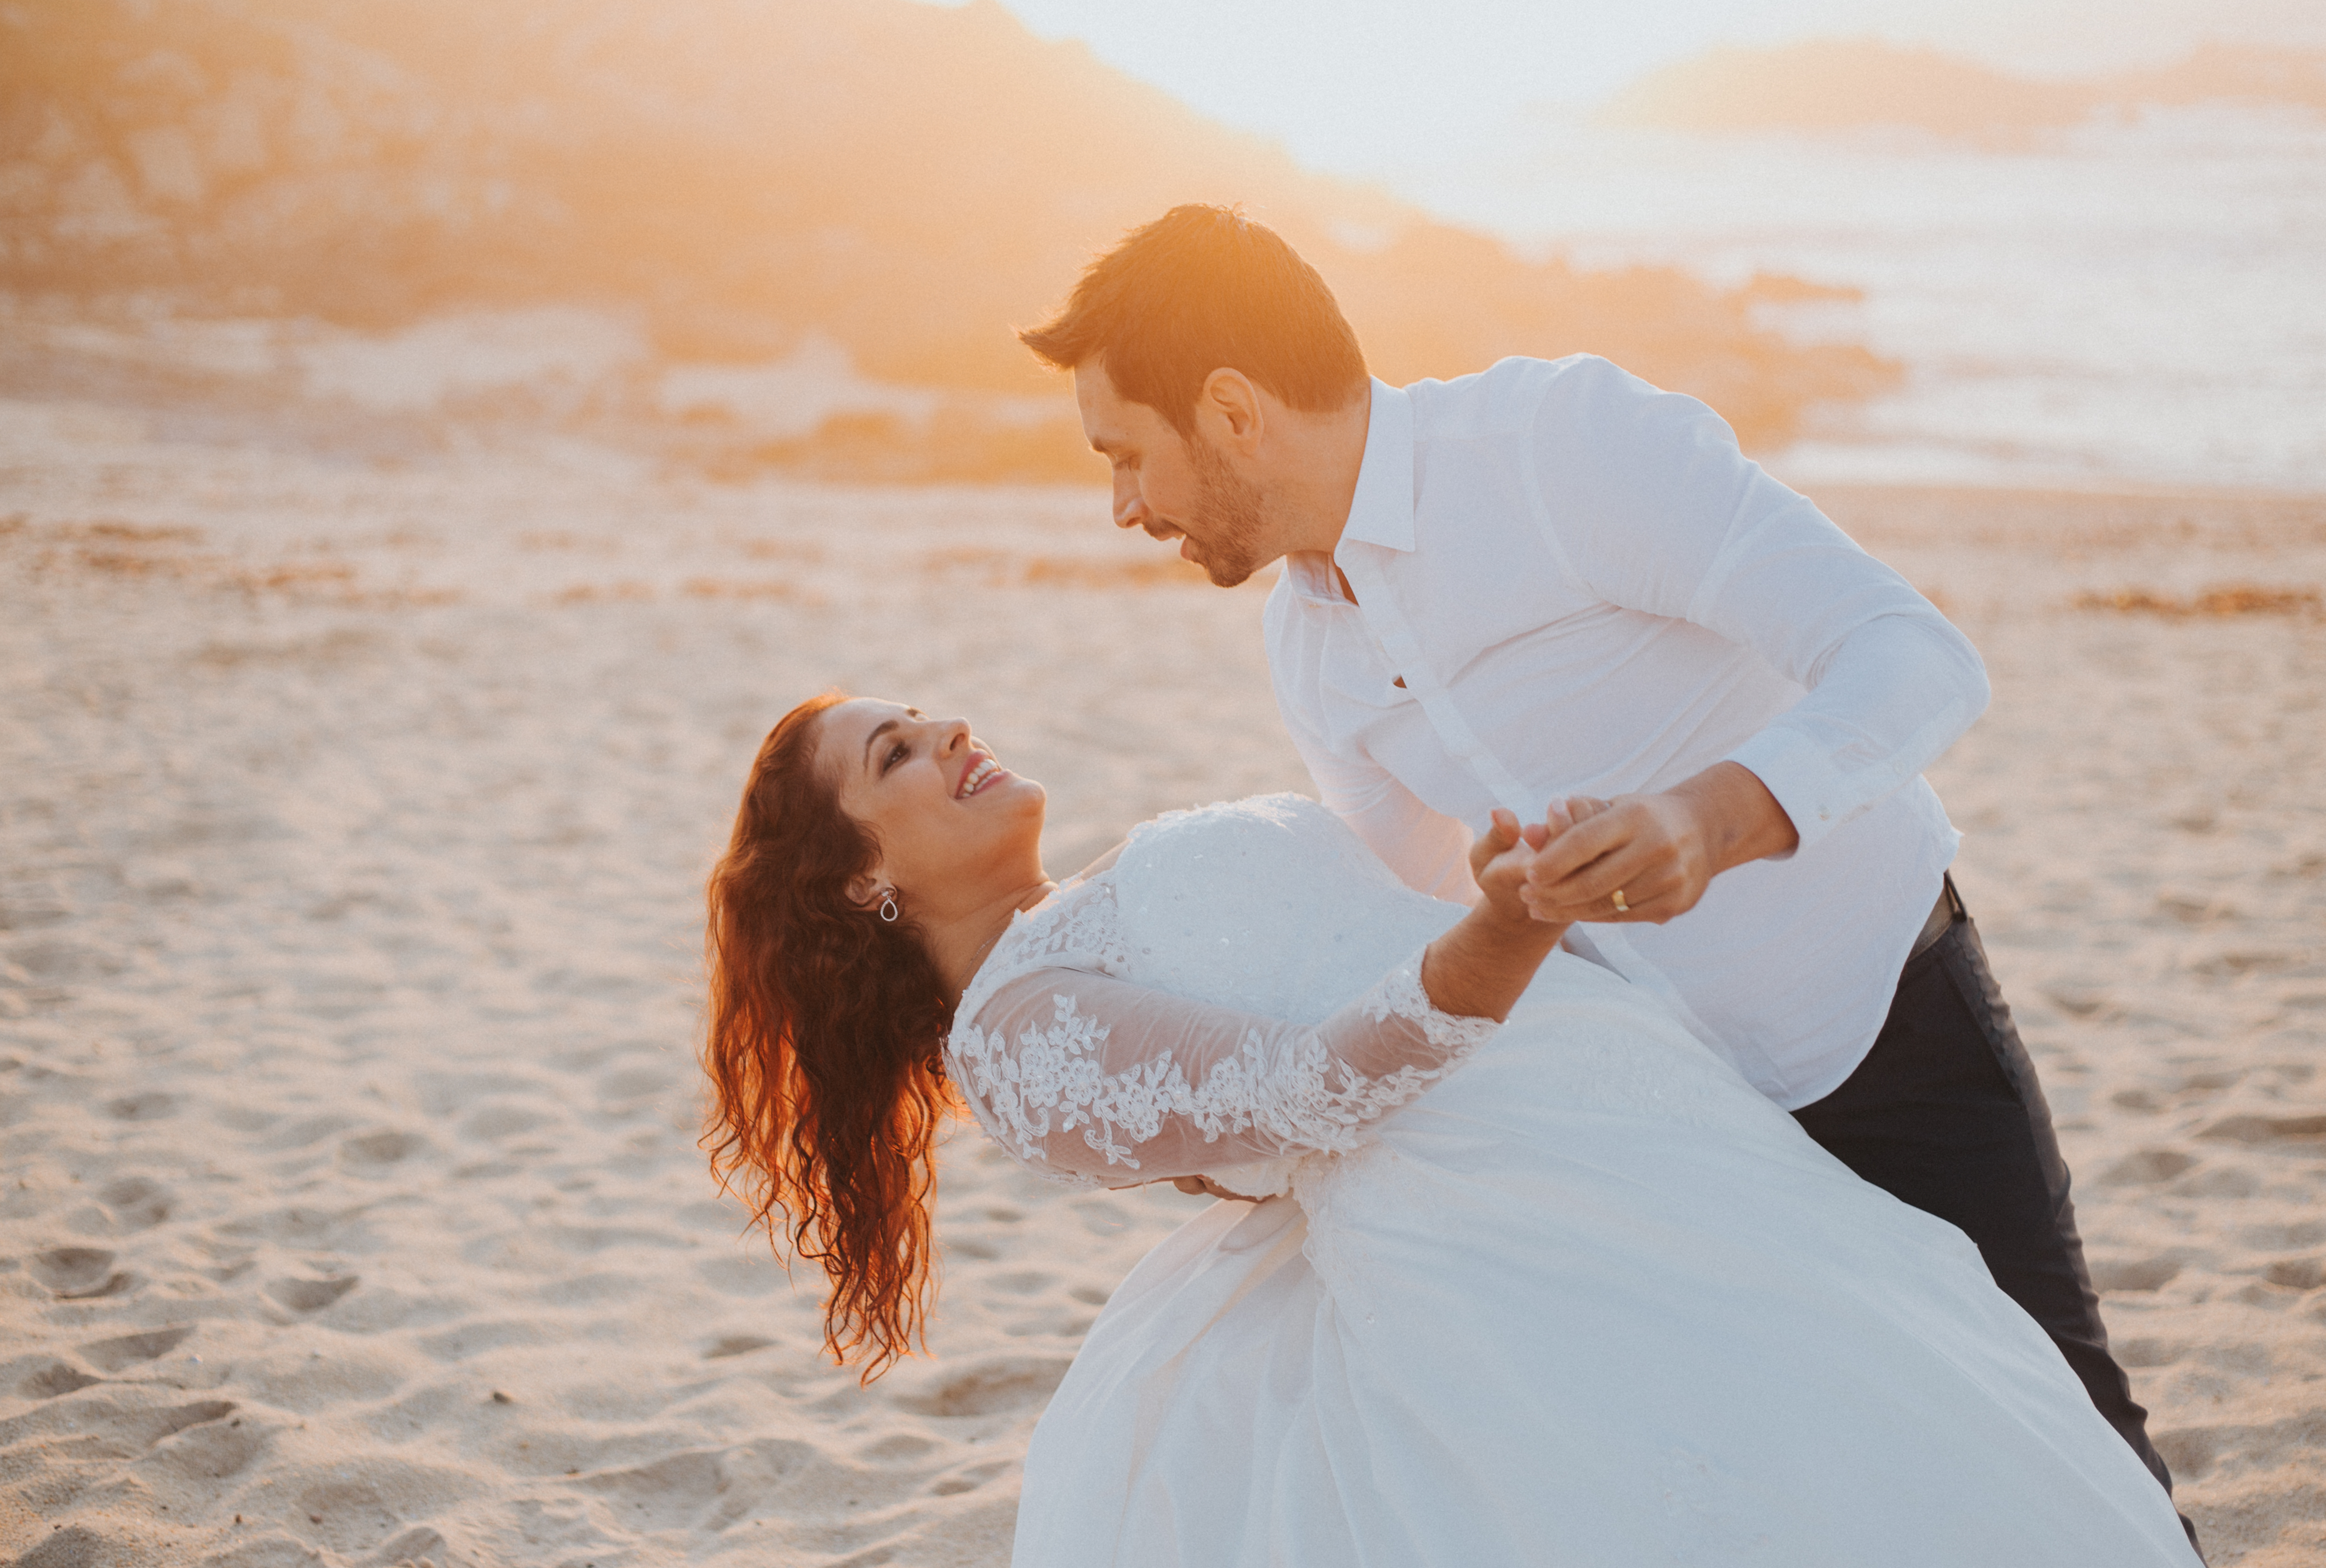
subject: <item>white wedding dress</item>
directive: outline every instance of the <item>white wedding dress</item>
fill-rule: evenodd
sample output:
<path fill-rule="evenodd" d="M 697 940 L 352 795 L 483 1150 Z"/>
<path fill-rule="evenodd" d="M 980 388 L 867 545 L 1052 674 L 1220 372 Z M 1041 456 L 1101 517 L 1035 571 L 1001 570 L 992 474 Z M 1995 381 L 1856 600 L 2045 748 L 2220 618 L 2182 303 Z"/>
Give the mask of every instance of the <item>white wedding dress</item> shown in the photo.
<path fill-rule="evenodd" d="M 1286 795 L 1173 814 L 1136 830 L 1113 865 L 1016 920 L 966 991 L 948 1047 L 948 1067 L 986 1130 L 1035 1172 L 1079 1184 L 1121 1186 L 1199 1172 L 1269 1202 L 1214 1204 L 1149 1254 L 1112 1298 L 1037 1428 L 1027 1461 L 1014 1561 L 1023 1568 L 1494 1568 L 1520 1564 L 1767 1564 L 1791 1568 L 2184 1568 L 2196 1562 L 2164 1493 L 2103 1420 L 2046 1336 L 1996 1288 L 1963 1235 L 1858 1180 L 1629 983 L 1566 953 L 1552 956 L 1504 1025 L 1434 1013 L 1418 982 L 1419 951 L 1463 912 L 1406 889 L 1322 806 Z"/>

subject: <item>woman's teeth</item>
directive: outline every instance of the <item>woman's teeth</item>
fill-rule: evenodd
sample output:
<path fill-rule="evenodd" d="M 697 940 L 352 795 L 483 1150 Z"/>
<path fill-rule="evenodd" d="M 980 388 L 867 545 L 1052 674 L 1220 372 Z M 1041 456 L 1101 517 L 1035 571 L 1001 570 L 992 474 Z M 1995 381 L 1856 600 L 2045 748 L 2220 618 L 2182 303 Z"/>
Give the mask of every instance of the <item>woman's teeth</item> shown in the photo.
<path fill-rule="evenodd" d="M 1002 771 L 995 761 L 989 756 L 981 758 L 967 773 L 956 792 L 956 799 L 964 799 L 975 793 Z"/>

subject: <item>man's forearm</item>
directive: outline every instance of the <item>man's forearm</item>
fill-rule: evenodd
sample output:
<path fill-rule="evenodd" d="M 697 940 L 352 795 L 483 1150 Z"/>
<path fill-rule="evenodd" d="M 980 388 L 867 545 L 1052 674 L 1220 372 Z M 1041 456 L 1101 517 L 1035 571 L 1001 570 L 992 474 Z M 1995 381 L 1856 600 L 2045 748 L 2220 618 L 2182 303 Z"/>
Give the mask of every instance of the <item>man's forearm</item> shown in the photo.
<path fill-rule="evenodd" d="M 1710 874 L 1716 876 L 1742 864 L 1792 851 L 1800 841 L 1796 828 L 1772 792 L 1751 770 L 1734 761 L 1722 761 L 1680 783 L 1667 793 L 1689 804 L 1698 819 Z"/>
<path fill-rule="evenodd" d="M 1989 691 L 1983 665 L 1967 638 L 1923 603 L 1921 615 L 1884 615 L 1856 628 L 1833 649 L 1817 682 L 1803 699 L 1729 754 L 1779 797 L 1809 846 L 1917 775 L 1969 728 L 1987 704 Z"/>

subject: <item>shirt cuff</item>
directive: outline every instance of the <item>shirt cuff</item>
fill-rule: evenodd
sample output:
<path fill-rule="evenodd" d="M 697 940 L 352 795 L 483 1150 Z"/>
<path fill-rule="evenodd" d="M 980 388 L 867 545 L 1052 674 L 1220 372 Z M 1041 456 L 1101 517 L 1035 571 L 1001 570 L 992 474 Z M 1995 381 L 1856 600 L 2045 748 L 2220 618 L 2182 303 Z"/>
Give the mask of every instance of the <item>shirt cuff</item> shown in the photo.
<path fill-rule="evenodd" d="M 1790 819 L 1800 840 L 1794 851 L 1767 858 L 1780 860 L 1814 846 L 1850 814 L 1845 777 L 1828 755 L 1812 741 L 1793 729 L 1773 727 L 1757 732 L 1724 759 L 1739 764 L 1758 777 Z"/>

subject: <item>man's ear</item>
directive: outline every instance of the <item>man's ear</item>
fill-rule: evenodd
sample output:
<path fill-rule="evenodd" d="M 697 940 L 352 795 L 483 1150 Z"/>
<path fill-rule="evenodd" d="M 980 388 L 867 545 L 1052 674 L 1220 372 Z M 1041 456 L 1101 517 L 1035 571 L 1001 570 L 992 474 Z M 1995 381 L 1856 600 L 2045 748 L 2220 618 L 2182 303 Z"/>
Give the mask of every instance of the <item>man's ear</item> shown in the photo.
<path fill-rule="evenodd" d="M 1196 402 L 1198 427 L 1207 427 L 1215 445 L 1235 449 L 1249 456 L 1256 448 L 1263 432 L 1264 411 L 1258 387 L 1242 372 L 1224 367 L 1214 370 L 1205 380 Z"/>

